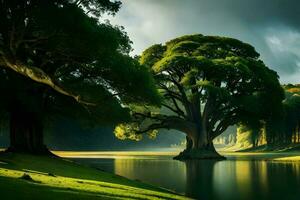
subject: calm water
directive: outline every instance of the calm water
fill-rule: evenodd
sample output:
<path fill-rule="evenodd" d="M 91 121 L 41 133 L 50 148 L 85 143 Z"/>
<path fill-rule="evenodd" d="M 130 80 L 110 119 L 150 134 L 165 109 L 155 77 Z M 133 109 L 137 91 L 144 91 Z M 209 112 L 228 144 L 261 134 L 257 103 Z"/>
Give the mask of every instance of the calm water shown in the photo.
<path fill-rule="evenodd" d="M 138 180 L 170 189 L 196 199 L 210 200 L 211 199 L 233 200 L 237 199 L 246 200 L 274 199 L 287 200 L 291 199 L 300 200 L 300 162 L 274 162 L 265 160 L 276 156 L 270 154 L 267 156 L 263 155 L 251 156 L 228 156 L 228 160 L 222 161 L 195 161 L 183 162 L 172 160 L 172 156 L 142 156 L 120 157 L 116 156 L 101 158 L 81 158 L 75 160 L 119 175 Z"/>

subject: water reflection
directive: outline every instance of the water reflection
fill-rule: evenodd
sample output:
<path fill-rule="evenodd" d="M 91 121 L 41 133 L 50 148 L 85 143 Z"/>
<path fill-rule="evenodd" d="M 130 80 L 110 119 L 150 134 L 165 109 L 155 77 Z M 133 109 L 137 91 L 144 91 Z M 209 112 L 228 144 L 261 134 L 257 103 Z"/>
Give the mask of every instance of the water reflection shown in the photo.
<path fill-rule="evenodd" d="M 299 179 L 300 163 L 278 163 L 263 161 L 220 161 L 216 162 L 208 161 L 190 161 L 186 163 L 186 174 L 187 178 L 186 187 L 186 194 L 197 199 L 222 199 L 226 200 L 243 199 L 247 200 L 256 199 L 300 199 L 300 181 Z"/>
<path fill-rule="evenodd" d="M 174 162 L 168 159 L 166 160 L 162 159 L 158 160 L 140 159 L 139 160 L 135 159 L 114 159 L 114 173 L 127 177 L 134 180 L 140 180 L 152 184 L 167 188 L 172 190 L 177 191 L 184 193 L 182 190 L 182 186 L 186 184 L 186 170 L 184 166 L 184 163 L 180 162 Z"/>
<path fill-rule="evenodd" d="M 249 160 L 245 159 L 241 160 L 209 161 L 193 161 L 183 162 L 175 161 L 170 158 L 160 157 L 153 159 L 145 159 L 139 156 L 139 159 L 81 159 L 80 162 L 88 163 L 105 170 L 111 172 L 133 179 L 137 179 L 148 183 L 170 189 L 187 195 L 196 199 L 211 200 L 209 199 L 218 200 L 236 200 L 241 199 L 246 200 L 275 199 L 300 200 L 300 162 L 288 163 L 275 162 L 260 160 Z"/>
<path fill-rule="evenodd" d="M 212 161 L 187 161 L 186 163 L 185 161 L 186 171 L 186 181 L 185 192 L 187 196 L 195 198 L 210 199 L 214 199 L 213 184 L 214 184 L 213 180 L 214 174 L 213 168 L 216 162 Z"/>

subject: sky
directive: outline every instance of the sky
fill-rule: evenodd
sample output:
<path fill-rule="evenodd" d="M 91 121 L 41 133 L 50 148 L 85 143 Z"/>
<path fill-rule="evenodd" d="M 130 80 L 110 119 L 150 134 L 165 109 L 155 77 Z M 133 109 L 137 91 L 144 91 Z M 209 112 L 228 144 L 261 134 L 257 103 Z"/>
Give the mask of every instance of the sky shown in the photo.
<path fill-rule="evenodd" d="M 216 35 L 236 38 L 253 45 L 260 54 L 263 61 L 271 68 L 277 71 L 280 77 L 281 83 L 300 83 L 300 0 L 122 0 L 123 4 L 121 9 L 117 15 L 110 19 L 111 23 L 124 26 L 126 31 L 133 42 L 133 46 L 134 50 L 132 54 L 139 54 L 145 49 L 153 44 L 164 43 L 169 40 L 183 35 L 200 33 L 206 35 Z"/>

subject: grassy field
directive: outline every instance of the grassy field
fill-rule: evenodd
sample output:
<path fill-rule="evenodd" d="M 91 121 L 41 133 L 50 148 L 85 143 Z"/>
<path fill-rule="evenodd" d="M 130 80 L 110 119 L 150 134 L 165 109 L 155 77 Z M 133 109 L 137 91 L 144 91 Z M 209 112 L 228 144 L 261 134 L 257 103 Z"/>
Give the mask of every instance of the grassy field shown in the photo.
<path fill-rule="evenodd" d="M 226 146 L 219 149 L 219 151 L 230 152 L 243 152 L 247 153 L 252 152 L 271 153 L 292 152 L 290 153 L 296 152 L 300 152 L 300 144 L 292 144 L 286 145 L 288 144 L 285 144 L 281 145 L 275 145 L 271 146 L 263 145 L 253 148 L 251 147 L 241 147 L 240 145 Z"/>
<path fill-rule="evenodd" d="M 239 160 L 264 160 L 268 161 L 285 162 L 300 162 L 300 151 L 290 151 L 280 152 L 276 152 L 272 151 L 274 152 L 222 152 L 220 153 L 228 159 Z"/>
<path fill-rule="evenodd" d="M 177 195 L 164 189 L 149 185 L 136 181 L 131 180 L 95 169 L 77 164 L 68 160 L 39 156 L 34 156 L 22 154 L 14 154 L 2 153 L 0 156 L 0 194 L 1 200 L 7 199 L 11 200 L 20 199 L 28 199 L 32 200 L 39 199 L 47 200 L 53 199 L 58 200 L 62 199 L 67 200 L 87 199 L 91 200 L 98 199 L 189 199 L 185 197 Z"/>
<path fill-rule="evenodd" d="M 284 157 L 273 159 L 276 161 L 300 161 L 300 156 L 286 156 L 288 157 Z"/>

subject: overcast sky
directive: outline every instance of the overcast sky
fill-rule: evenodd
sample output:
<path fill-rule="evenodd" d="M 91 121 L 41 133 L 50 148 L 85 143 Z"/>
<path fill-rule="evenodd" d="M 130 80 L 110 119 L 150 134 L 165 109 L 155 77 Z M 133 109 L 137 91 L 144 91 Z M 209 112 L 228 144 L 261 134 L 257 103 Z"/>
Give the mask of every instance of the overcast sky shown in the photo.
<path fill-rule="evenodd" d="M 269 67 L 277 71 L 280 76 L 281 83 L 300 83 L 300 0 L 123 0 L 123 5 L 120 11 L 111 21 L 114 24 L 118 24 L 124 26 L 126 31 L 133 42 L 134 54 L 140 54 L 144 49 L 153 44 L 159 43 L 163 43 L 168 40 L 182 35 L 189 34 L 200 33 L 206 35 L 217 35 L 233 37 L 252 44 L 261 55 L 262 58 Z"/>

